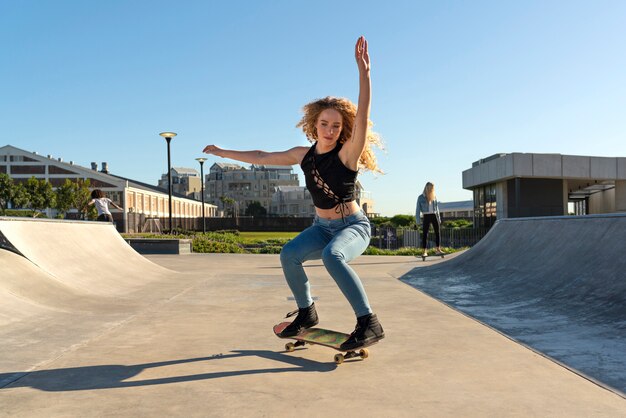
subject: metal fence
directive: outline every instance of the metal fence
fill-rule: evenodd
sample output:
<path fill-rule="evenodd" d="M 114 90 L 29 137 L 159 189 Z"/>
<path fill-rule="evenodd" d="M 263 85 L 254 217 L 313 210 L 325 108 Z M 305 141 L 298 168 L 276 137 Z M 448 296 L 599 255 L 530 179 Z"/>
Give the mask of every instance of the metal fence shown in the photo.
<path fill-rule="evenodd" d="M 370 245 L 383 249 L 396 249 L 404 247 L 409 247 L 420 248 L 422 235 L 421 231 L 401 228 L 383 227 L 372 226 L 372 236 Z M 489 229 L 487 228 L 441 228 L 441 246 L 455 248 L 470 247 L 474 245 L 484 237 Z M 435 247 L 434 232 L 429 232 L 427 240 L 427 248 Z"/>

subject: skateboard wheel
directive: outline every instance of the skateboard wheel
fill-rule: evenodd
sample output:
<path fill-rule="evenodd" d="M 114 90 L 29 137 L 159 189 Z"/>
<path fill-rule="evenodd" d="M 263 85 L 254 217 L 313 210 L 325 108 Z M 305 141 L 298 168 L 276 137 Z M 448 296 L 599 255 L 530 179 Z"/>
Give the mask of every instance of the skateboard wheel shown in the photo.
<path fill-rule="evenodd" d="M 336 364 L 342 364 L 344 361 L 344 356 L 341 354 L 337 354 L 334 356 L 334 360 Z"/>
<path fill-rule="evenodd" d="M 288 352 L 293 352 L 295 348 L 295 347 L 294 343 L 288 342 L 290 343 L 285 344 L 285 350 Z"/>
<path fill-rule="evenodd" d="M 359 352 L 359 356 L 363 359 L 365 359 L 369 357 L 369 350 L 365 349 L 361 349 Z"/>

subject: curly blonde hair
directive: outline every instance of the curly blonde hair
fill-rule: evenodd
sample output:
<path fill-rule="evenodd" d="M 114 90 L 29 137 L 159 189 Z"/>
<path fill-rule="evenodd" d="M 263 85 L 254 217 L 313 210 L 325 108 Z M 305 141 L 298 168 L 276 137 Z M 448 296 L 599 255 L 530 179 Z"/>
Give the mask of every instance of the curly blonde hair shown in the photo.
<path fill-rule="evenodd" d="M 338 141 L 342 144 L 351 138 L 357 111 L 357 107 L 354 103 L 347 99 L 328 96 L 327 97 L 313 101 L 303 106 L 303 117 L 295 127 L 301 128 L 309 141 L 313 144 L 317 139 L 317 131 L 315 126 L 321 112 L 327 109 L 333 109 L 337 111 L 342 115 L 343 125 Z M 366 145 L 359 159 L 359 168 L 375 172 L 384 173 L 378 167 L 375 154 L 372 149 L 372 145 L 375 145 L 381 149 L 384 149 L 382 141 L 378 134 L 370 130 L 373 125 L 372 120 L 368 120 L 368 127 L 366 135 Z"/>

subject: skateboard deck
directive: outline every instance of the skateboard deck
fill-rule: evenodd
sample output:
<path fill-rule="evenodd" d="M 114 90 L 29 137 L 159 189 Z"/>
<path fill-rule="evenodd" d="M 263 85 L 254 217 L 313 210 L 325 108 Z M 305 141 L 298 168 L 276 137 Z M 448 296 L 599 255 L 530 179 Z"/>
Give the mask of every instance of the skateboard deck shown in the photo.
<path fill-rule="evenodd" d="M 273 327 L 273 331 L 279 338 L 296 340 L 296 342 L 290 342 L 285 345 L 285 350 L 292 353 L 296 348 L 307 344 L 320 345 L 331 348 L 346 354 L 336 354 L 334 358 L 335 364 L 341 364 L 346 359 L 357 357 L 364 359 L 369 356 L 369 351 L 365 348 L 361 348 L 357 351 L 353 350 L 341 350 L 340 345 L 349 338 L 349 334 L 339 332 L 320 328 L 310 328 L 303 331 L 298 335 L 291 337 L 280 337 L 278 334 L 284 330 L 291 322 L 281 322 Z"/>
<path fill-rule="evenodd" d="M 441 257 L 443 259 L 445 256 L 445 254 L 441 253 L 443 254 L 436 254 L 424 256 L 422 255 L 418 256 L 421 257 L 424 262 L 426 260 L 426 258 L 433 257 Z"/>

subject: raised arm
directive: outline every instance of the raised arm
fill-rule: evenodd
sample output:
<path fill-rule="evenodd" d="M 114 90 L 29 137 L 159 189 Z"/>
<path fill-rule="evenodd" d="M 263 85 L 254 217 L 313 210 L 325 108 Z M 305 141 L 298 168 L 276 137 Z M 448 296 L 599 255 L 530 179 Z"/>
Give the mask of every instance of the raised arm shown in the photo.
<path fill-rule="evenodd" d="M 370 60 L 368 50 L 368 43 L 362 35 L 357 41 L 355 48 L 355 56 L 359 73 L 359 95 L 355 120 L 352 134 L 352 138 L 345 143 L 341 151 L 344 152 L 345 161 L 349 167 L 356 168 L 361 155 L 366 145 L 366 141 L 371 101 L 370 68 Z"/>
<path fill-rule="evenodd" d="M 295 165 L 301 162 L 309 148 L 307 147 L 295 147 L 285 151 L 277 152 L 267 152 L 258 150 L 244 151 L 228 150 L 220 148 L 215 145 L 209 145 L 204 148 L 203 153 L 212 154 L 223 158 L 227 158 L 252 164 L 279 165 Z"/>

